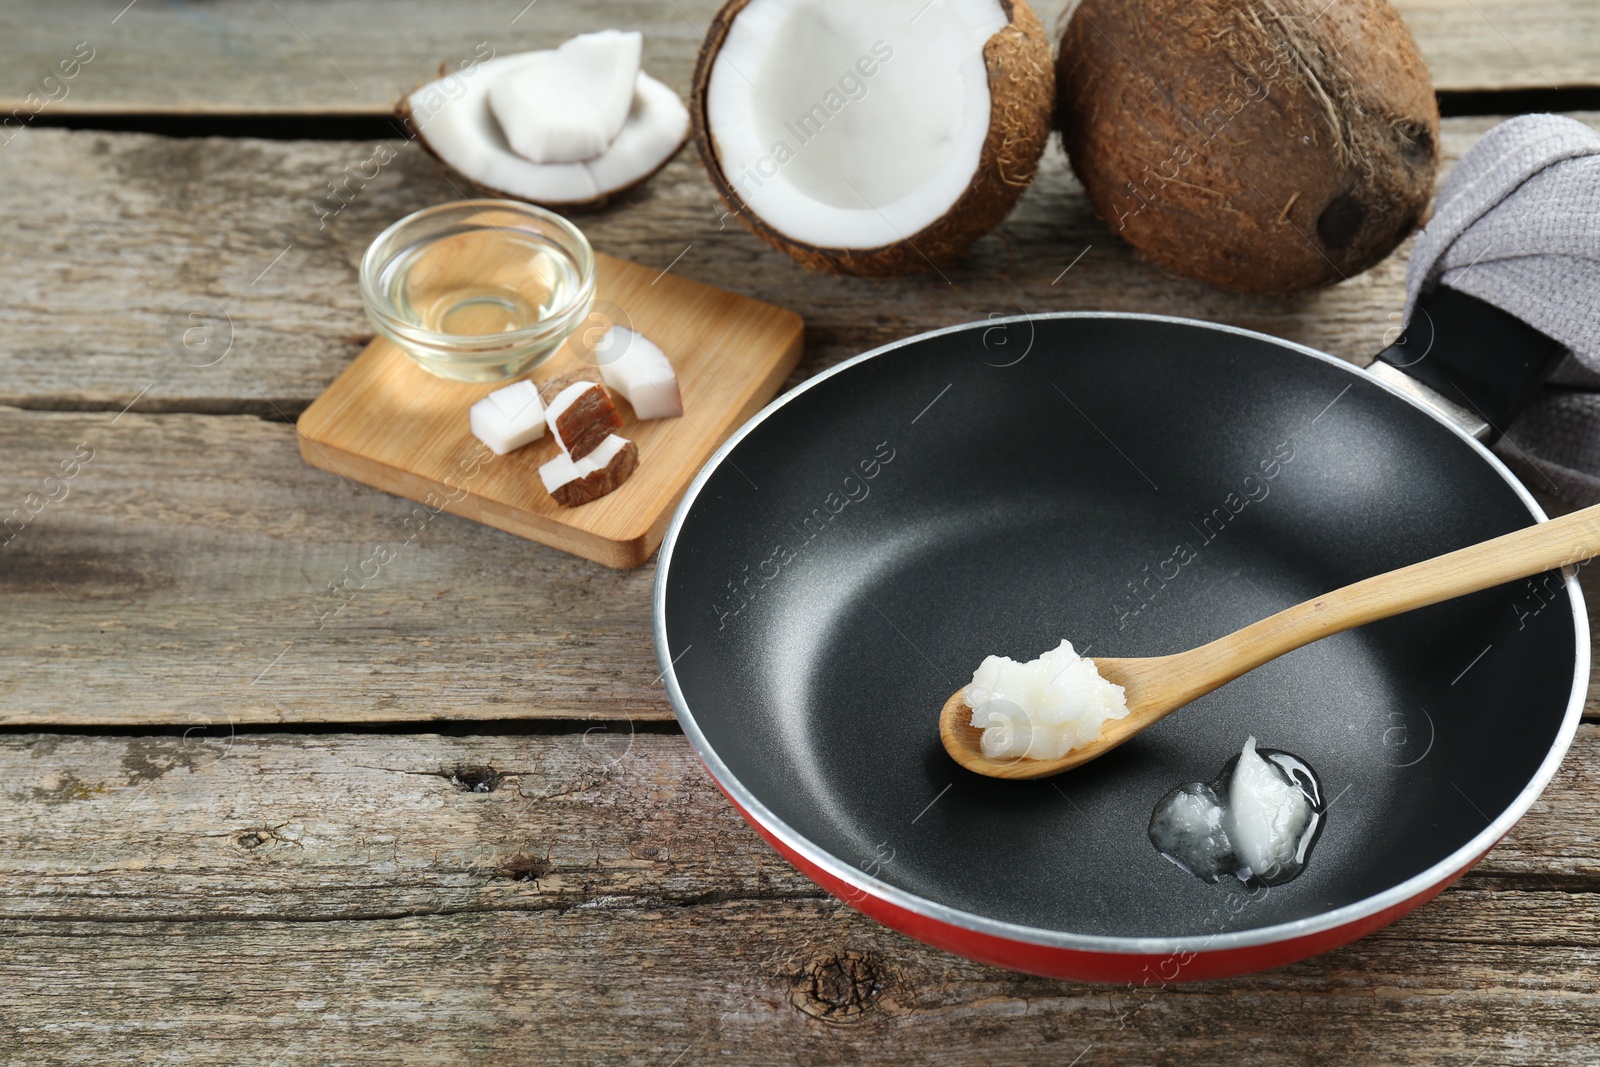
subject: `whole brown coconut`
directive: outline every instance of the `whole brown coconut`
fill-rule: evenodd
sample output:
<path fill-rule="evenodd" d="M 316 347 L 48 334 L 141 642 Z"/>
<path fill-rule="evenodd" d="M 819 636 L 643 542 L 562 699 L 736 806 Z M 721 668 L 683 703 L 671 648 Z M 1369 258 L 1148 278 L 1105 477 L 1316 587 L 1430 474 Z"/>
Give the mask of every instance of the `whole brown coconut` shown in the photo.
<path fill-rule="evenodd" d="M 1429 75 L 1412 35 L 1385 0 L 1082 0 L 1063 34 L 1058 64 L 1057 120 L 1074 170 L 1106 223 L 1149 259 L 1175 272 L 1241 291 L 1280 292 L 1336 282 L 1377 264 L 1417 226 L 1430 199 L 1439 152 L 1439 115 Z"/>
<path fill-rule="evenodd" d="M 768 224 L 745 204 L 723 168 L 707 117 L 706 99 L 713 67 L 729 29 L 750 0 L 729 0 L 713 19 L 697 60 L 689 104 L 694 139 L 716 191 L 729 208 L 755 235 L 811 269 L 858 276 L 880 276 L 918 273 L 953 263 L 976 240 L 1000 224 L 1032 182 L 1049 136 L 1055 97 L 1055 82 L 1049 37 L 1027 0 L 998 0 L 1010 23 L 990 38 L 983 48 L 991 99 L 990 124 L 972 182 L 943 216 L 900 241 L 872 248 L 829 248 L 794 240 Z"/>

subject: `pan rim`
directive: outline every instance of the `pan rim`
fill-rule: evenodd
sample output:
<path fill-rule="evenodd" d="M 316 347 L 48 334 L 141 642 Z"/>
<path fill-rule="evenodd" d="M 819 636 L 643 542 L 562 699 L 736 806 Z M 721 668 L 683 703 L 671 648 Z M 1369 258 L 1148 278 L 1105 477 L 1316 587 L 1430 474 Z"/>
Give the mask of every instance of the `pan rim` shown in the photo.
<path fill-rule="evenodd" d="M 1018 315 L 958 324 L 910 336 L 854 356 L 810 378 L 771 401 L 730 436 L 707 461 L 687 488 L 660 546 L 652 596 L 652 628 L 663 684 L 674 712 L 688 740 L 716 783 L 743 812 L 782 845 L 851 889 L 928 920 L 1004 940 L 1050 949 L 1129 955 L 1218 951 L 1274 944 L 1345 927 L 1399 905 L 1463 872 L 1498 842 L 1531 807 L 1551 781 L 1573 742 L 1585 700 L 1590 669 L 1590 640 L 1587 611 L 1575 572 L 1563 578 L 1573 612 L 1576 652 L 1569 702 L 1554 743 L 1525 787 L 1500 814 L 1462 846 L 1428 868 L 1383 891 L 1329 912 L 1268 926 L 1211 935 L 1167 935 L 1140 937 L 1081 934 L 1008 922 L 935 902 L 866 874 L 789 826 L 756 797 L 721 759 L 700 728 L 678 684 L 667 638 L 666 593 L 673 555 L 684 521 L 703 487 L 739 443 L 772 414 L 822 382 L 861 363 L 915 343 L 972 329 L 1060 319 L 1115 319 L 1183 325 L 1265 342 L 1328 364 L 1379 387 L 1429 416 L 1471 447 L 1505 481 L 1538 523 L 1549 518 L 1528 490 L 1488 448 L 1437 411 L 1361 367 L 1296 342 L 1229 325 L 1160 314 L 1104 311 L 1068 311 Z"/>

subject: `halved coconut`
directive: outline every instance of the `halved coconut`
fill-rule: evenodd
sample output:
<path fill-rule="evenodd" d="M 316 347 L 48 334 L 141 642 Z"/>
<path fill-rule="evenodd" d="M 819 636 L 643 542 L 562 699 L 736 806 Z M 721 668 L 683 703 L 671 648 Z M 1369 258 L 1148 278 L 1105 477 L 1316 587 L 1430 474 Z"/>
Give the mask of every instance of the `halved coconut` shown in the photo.
<path fill-rule="evenodd" d="M 630 111 L 615 138 L 597 157 L 580 162 L 536 163 L 514 152 L 490 105 L 490 89 L 509 75 L 547 63 L 548 53 L 523 53 L 494 58 L 422 85 L 402 99 L 396 110 L 426 149 L 475 185 L 500 196 L 552 206 L 596 206 L 616 194 L 639 184 L 664 166 L 687 140 L 690 117 L 675 91 L 641 71 L 637 76 Z"/>
<path fill-rule="evenodd" d="M 698 148 L 719 194 L 749 229 L 809 267 L 859 275 L 909 273 L 949 263 L 1003 219 L 1033 178 L 1050 130 L 1055 78 L 1048 38 L 1026 0 L 875 0 L 864 4 L 833 0 L 730 0 L 715 17 L 697 63 L 691 102 Z"/>

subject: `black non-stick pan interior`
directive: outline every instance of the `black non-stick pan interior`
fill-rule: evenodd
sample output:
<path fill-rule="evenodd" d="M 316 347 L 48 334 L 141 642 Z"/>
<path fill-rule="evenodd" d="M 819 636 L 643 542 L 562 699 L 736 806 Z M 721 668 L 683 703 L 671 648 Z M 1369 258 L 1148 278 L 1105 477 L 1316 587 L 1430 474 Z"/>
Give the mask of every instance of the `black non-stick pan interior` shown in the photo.
<path fill-rule="evenodd" d="M 988 653 L 1031 659 L 1066 636 L 1089 655 L 1151 656 L 1195 646 L 1325 590 L 1530 524 L 1531 509 L 1494 463 L 1443 424 L 1351 369 L 1260 337 L 1152 318 L 1060 317 L 977 327 L 918 340 L 857 363 L 771 410 L 713 472 L 681 521 L 666 578 L 663 630 L 687 713 L 740 786 L 801 836 L 850 865 L 936 904 L 1044 930 L 1111 936 L 1207 935 L 1306 918 L 1367 899 L 1425 870 L 1470 842 L 1525 789 L 1559 737 L 1574 682 L 1576 625 L 1569 595 L 1553 575 L 1534 593 L 1520 582 L 1329 638 L 1279 659 L 1203 698 L 1102 760 L 1050 780 L 992 782 L 956 768 L 940 747 L 938 708 Z M 1176 784 L 1213 778 L 1252 733 L 1261 745 L 1295 753 L 1318 771 L 1331 810 L 1305 874 L 1235 907 L 1238 883 L 1206 884 L 1159 855 L 1145 836 L 1153 805 Z"/>

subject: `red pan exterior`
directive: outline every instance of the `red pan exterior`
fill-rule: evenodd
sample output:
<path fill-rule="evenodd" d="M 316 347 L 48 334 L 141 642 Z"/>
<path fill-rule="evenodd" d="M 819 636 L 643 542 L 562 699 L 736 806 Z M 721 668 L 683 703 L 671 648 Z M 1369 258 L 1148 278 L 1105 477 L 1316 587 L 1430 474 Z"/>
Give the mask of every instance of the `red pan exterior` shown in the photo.
<path fill-rule="evenodd" d="M 1398 904 L 1346 924 L 1309 935 L 1245 947 L 1207 951 L 1153 954 L 1092 952 L 1002 938 L 921 915 L 844 882 L 787 846 L 723 789 L 723 794 L 758 833 L 799 871 L 850 906 L 882 924 L 932 946 L 981 962 L 1049 978 L 1134 985 L 1143 988 L 1236 976 L 1277 968 L 1338 948 L 1390 924 L 1441 893 L 1481 860 L 1486 852 L 1433 885 Z"/>

